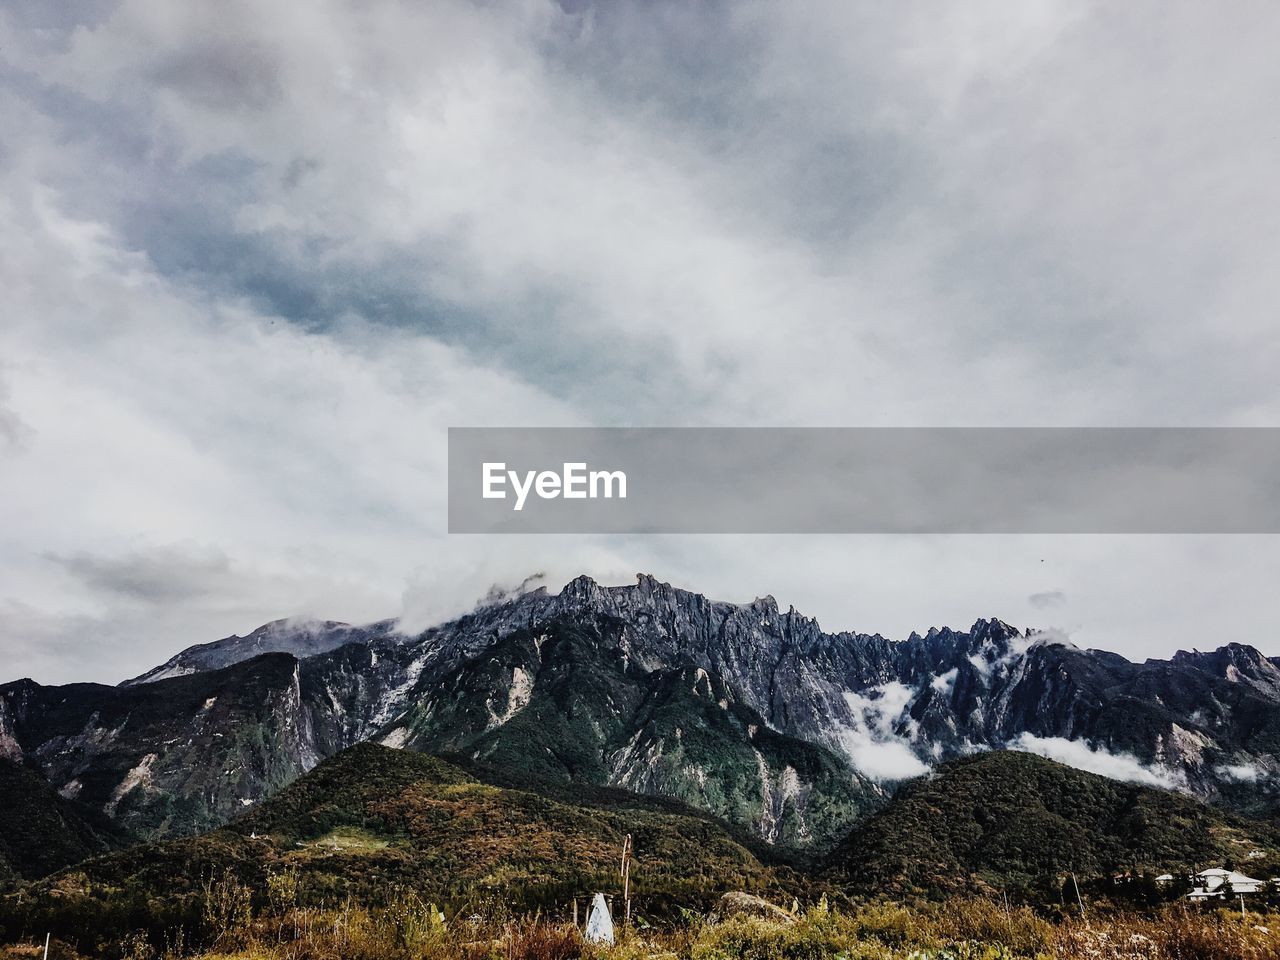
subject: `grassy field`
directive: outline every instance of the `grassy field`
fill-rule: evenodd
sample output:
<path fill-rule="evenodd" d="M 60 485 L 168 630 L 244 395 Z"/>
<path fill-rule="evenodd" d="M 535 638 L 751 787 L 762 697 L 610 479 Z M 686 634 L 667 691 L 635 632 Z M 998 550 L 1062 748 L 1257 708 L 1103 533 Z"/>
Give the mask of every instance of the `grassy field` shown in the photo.
<path fill-rule="evenodd" d="M 170 931 L 157 942 L 141 934 L 110 944 L 104 953 L 82 954 L 59 940 L 52 944 L 50 960 L 84 960 L 99 956 L 132 960 L 577 960 L 972 960 L 1088 958 L 1092 960 L 1261 960 L 1280 957 L 1280 914 L 1168 906 L 1143 914 L 1120 912 L 1088 918 L 1043 916 L 1027 908 L 978 899 L 906 905 L 887 902 L 833 909 L 824 900 L 808 905 L 773 906 L 745 897 L 732 908 L 687 915 L 679 922 L 654 929 L 641 918 L 611 948 L 586 944 L 574 923 L 558 916 L 505 916 L 501 911 L 450 917 L 410 893 L 377 910 L 345 904 L 340 910 L 291 907 L 291 880 L 286 874 L 272 880 L 270 909 L 252 910 L 247 891 L 234 887 L 212 888 L 200 924 L 190 932 Z M 40 957 L 43 944 L 32 941 L 0 948 L 0 960 Z"/>

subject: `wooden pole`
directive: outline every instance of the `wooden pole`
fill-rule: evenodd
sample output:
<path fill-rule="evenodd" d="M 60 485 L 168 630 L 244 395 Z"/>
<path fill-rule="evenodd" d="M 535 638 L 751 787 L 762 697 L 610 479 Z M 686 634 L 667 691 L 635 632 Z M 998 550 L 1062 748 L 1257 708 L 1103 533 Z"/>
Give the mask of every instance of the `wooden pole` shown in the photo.
<path fill-rule="evenodd" d="M 1073 871 L 1071 876 L 1077 897 L 1078 903 L 1082 918 L 1087 920 L 1080 891 Z"/>
<path fill-rule="evenodd" d="M 629 927 L 631 907 L 629 888 L 629 877 L 632 848 L 632 836 L 628 833 L 624 839 L 622 859 L 621 872 L 623 880 L 624 920 L 624 927 Z"/>
<path fill-rule="evenodd" d="M 44 950 L 43 960 L 48 960 L 50 946 L 50 942 L 51 932 L 47 932 L 46 936 L 46 940 Z"/>

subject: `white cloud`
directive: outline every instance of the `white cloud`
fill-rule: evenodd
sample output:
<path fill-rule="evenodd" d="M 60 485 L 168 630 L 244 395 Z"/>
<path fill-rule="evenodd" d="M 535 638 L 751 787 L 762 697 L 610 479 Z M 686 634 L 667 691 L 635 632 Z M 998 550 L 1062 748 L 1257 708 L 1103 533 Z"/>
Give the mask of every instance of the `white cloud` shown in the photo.
<path fill-rule="evenodd" d="M 931 686 L 933 690 L 945 695 L 949 695 L 953 689 L 958 673 L 958 668 L 953 668 L 943 673 L 935 676 L 931 679 Z"/>
<path fill-rule="evenodd" d="M 1267 772 L 1257 764 L 1243 763 L 1222 765 L 1216 767 L 1216 772 L 1221 776 L 1237 782 L 1256 782 L 1267 778 Z"/>
<path fill-rule="evenodd" d="M 994 675 L 1002 675 L 1014 669 L 1031 648 L 1038 646 L 1063 646 L 1075 648 L 1066 632 L 1057 628 L 1046 628 L 1008 637 L 1004 651 L 1000 652 L 993 642 L 988 639 L 982 650 L 969 656 L 968 661 L 984 679 L 989 679 Z"/>
<path fill-rule="evenodd" d="M 1185 778 L 1178 772 L 1157 765 L 1147 766 L 1130 753 L 1111 753 L 1100 747 L 1094 747 L 1083 741 L 1060 738 L 1042 738 L 1025 732 L 1009 743 L 1007 748 L 1036 754 L 1084 771 L 1119 780 L 1168 789 L 1185 788 Z"/>
<path fill-rule="evenodd" d="M 859 731 L 850 731 L 842 735 L 842 745 L 854 767 L 865 776 L 878 781 L 896 781 L 922 775 L 930 768 L 915 755 L 907 744 L 894 740 L 885 741 L 872 739 Z"/>
<path fill-rule="evenodd" d="M 970 655 L 967 659 L 977 672 L 984 678 L 989 678 L 992 672 L 993 664 L 984 656 L 978 653 Z"/>
<path fill-rule="evenodd" d="M 897 680 L 859 692 L 845 691 L 844 698 L 850 709 L 850 722 L 839 731 L 839 742 L 856 769 L 871 779 L 893 781 L 920 775 L 928 771 L 928 766 L 912 751 L 909 735 L 897 733 L 897 726 L 911 727 L 903 715 L 916 692 Z"/>
<path fill-rule="evenodd" d="M 456 545 L 444 554 L 442 530 L 445 425 L 525 418 L 572 424 L 574 415 L 550 398 L 431 339 L 406 332 L 362 339 L 360 327 L 308 334 L 232 301 L 217 301 L 158 275 L 146 258 L 124 249 L 105 227 L 68 219 L 47 196 L 25 206 L 12 192 L 0 206 L 0 236 L 9 238 L 0 266 L 12 319 L 0 332 L 0 348 L 12 359 L 7 381 L 30 434 L 0 476 L 0 495 L 7 508 L 0 554 L 10 614 L 50 645 L 63 629 L 86 645 L 83 654 L 56 664 L 26 644 L 7 662 L 42 679 L 121 678 L 164 658 L 177 649 L 284 615 L 306 614 L 365 621 L 399 614 L 407 578 L 426 579 L 431 563 L 452 570 L 489 566 L 492 544 Z M 547 542 L 536 540 L 504 550 L 509 564 L 533 569 Z M 562 551 L 564 565 L 604 565 L 605 551 Z"/>
<path fill-rule="evenodd" d="M 0 12 L 5 140 L 0 162 L 0 262 L 7 304 L 0 336 L 0 603 L 42 619 L 45 655 L 0 637 L 8 669 L 54 681 L 135 674 L 178 647 L 292 613 L 351 619 L 398 615 L 420 623 L 464 608 L 491 585 L 550 568 L 625 582 L 638 568 L 730 600 L 773 592 L 827 625 L 902 636 L 931 622 L 963 626 L 983 615 L 1034 624 L 1046 595 L 1067 594 L 1081 641 L 1142 657 L 1217 635 L 1269 637 L 1268 572 L 1280 564 L 1277 538 L 446 538 L 443 508 L 444 429 L 451 424 L 590 423 L 754 424 L 1275 423 L 1279 341 L 1268 317 L 1280 290 L 1268 220 L 1239 213 L 1274 206 L 1280 141 L 1266 133 L 1277 66 L 1269 42 L 1278 13 L 1118 6 L 968 4 L 944 15 L 920 5 L 585 5 L 359 4 L 339 0 L 163 4 L 127 0 L 83 6 L 12 5 Z M 194 551 L 221 562 L 162 571 L 167 559 Z"/>
<path fill-rule="evenodd" d="M 1019 643 L 1015 640 L 1015 645 L 1023 652 L 1031 647 L 1039 645 L 1046 646 L 1054 646 L 1075 647 L 1070 638 L 1070 634 L 1061 628 L 1049 627 L 1034 630 Z"/>
<path fill-rule="evenodd" d="M 855 717 L 871 730 L 885 736 L 890 736 L 915 695 L 915 691 L 899 681 L 891 681 L 859 692 L 849 691 L 844 692 L 844 699 Z"/>

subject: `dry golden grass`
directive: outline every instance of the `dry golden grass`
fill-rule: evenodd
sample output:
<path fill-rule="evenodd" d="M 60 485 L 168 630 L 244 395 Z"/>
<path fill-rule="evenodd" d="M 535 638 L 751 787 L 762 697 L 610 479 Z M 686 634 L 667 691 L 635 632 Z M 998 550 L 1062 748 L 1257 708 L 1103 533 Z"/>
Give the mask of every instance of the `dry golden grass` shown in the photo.
<path fill-rule="evenodd" d="M 236 890 L 212 897 L 214 926 L 202 950 L 184 949 L 182 936 L 158 949 L 139 936 L 114 946 L 110 960 L 998 960 L 1280 960 L 1280 915 L 1254 913 L 1246 921 L 1231 911 L 1172 906 L 1152 916 L 1118 914 L 1052 922 L 1028 909 L 977 899 L 915 905 L 876 903 L 838 911 L 823 901 L 780 918 L 740 915 L 716 922 L 690 915 L 684 923 L 660 930 L 634 930 L 624 933 L 614 948 L 587 945 L 574 925 L 540 917 L 445 917 L 434 906 L 407 892 L 385 908 L 314 909 L 291 905 L 291 877 L 276 877 L 272 897 L 276 906 L 253 916 L 243 911 Z M 40 948 L 27 944 L 0 949 L 0 960 L 33 960 Z M 57 943 L 51 956 L 64 960 L 83 960 Z"/>

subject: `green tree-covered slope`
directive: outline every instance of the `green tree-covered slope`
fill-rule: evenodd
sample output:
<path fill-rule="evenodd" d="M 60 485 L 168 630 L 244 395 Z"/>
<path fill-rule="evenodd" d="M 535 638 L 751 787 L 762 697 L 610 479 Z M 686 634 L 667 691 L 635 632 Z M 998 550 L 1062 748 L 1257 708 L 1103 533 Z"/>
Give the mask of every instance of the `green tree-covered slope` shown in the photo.
<path fill-rule="evenodd" d="M 830 865 L 853 892 L 910 889 L 944 892 L 973 888 L 1013 889 L 1034 884 L 1054 885 L 1068 871 L 1087 878 L 1121 870 L 1176 873 L 1233 863 L 1265 879 L 1279 862 L 1280 837 L 1274 827 L 1231 814 L 1182 795 L 1096 776 L 1027 753 L 1004 751 L 981 754 L 944 764 L 933 773 L 905 786 L 889 805 L 863 822 L 829 858 Z M 1246 861 L 1249 851 L 1262 851 L 1263 857 Z"/>

